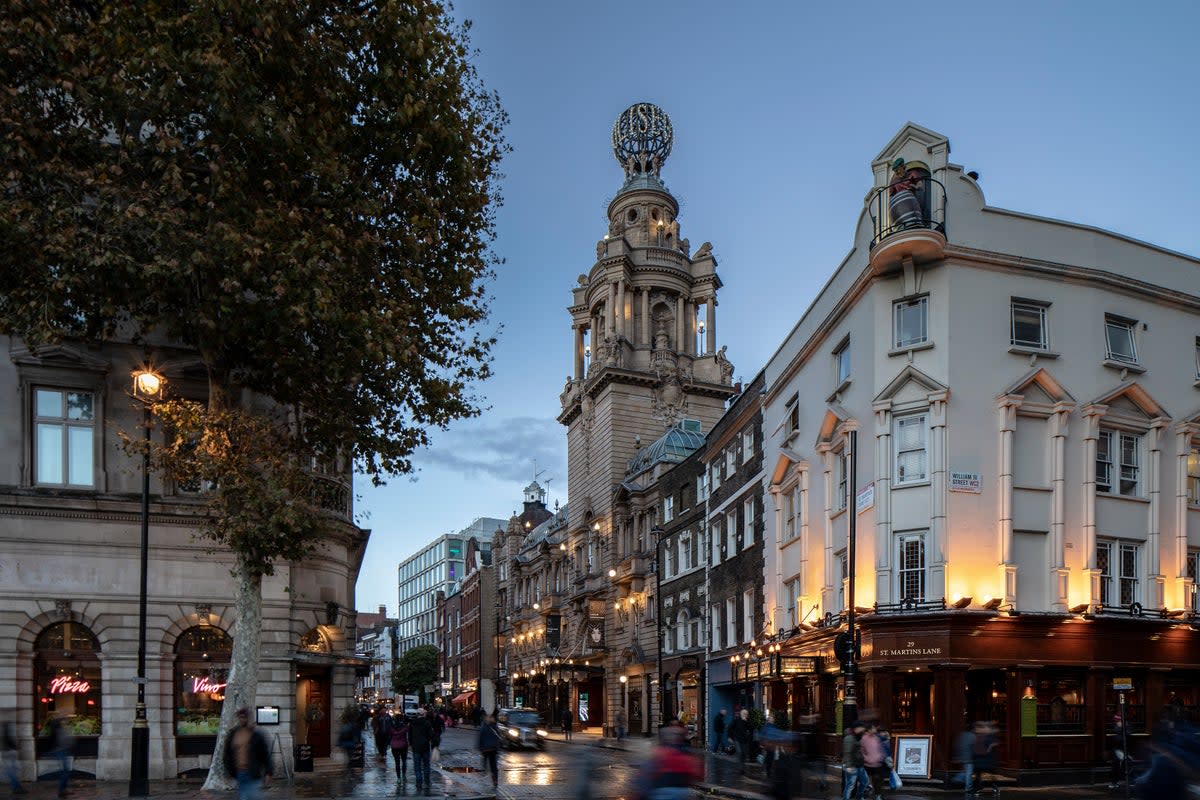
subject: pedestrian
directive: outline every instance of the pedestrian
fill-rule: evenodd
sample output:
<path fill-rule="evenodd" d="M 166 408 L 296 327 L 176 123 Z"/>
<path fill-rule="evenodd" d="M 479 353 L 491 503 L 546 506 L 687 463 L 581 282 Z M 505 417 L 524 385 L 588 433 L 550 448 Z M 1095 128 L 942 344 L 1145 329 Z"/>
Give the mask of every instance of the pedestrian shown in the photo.
<path fill-rule="evenodd" d="M 433 724 L 429 717 L 428 709 L 421 709 L 418 716 L 412 720 L 408 732 L 408 739 L 409 749 L 412 755 L 416 784 L 416 788 L 428 792 L 431 788 L 431 755 L 433 750 L 437 745 L 437 739 Z"/>
<path fill-rule="evenodd" d="M 974 740 L 972 746 L 972 767 L 974 775 L 969 791 L 977 794 L 981 789 L 985 774 L 991 779 L 993 791 L 995 788 L 994 771 L 996 764 L 995 751 L 999 745 L 990 722 L 980 721 L 975 723 L 974 730 Z"/>
<path fill-rule="evenodd" d="M 616 733 L 617 742 L 622 742 L 626 736 L 627 724 L 628 719 L 625 710 L 619 707 L 615 715 Z"/>
<path fill-rule="evenodd" d="M 861 744 L 861 738 L 867 728 L 860 719 L 846 729 L 843 739 L 842 755 L 843 777 L 843 791 L 842 800 L 849 800 L 853 797 L 862 797 L 869 780 L 864 766 Z"/>
<path fill-rule="evenodd" d="M 869 782 L 872 798 L 882 798 L 883 787 L 887 784 L 889 769 L 887 765 L 887 756 L 876 724 L 870 723 L 860 740 L 863 764 L 869 778 Z"/>
<path fill-rule="evenodd" d="M 356 715 L 351 715 L 344 721 L 339 730 L 337 746 L 341 751 L 344 764 L 344 773 L 349 773 L 353 762 L 356 748 L 362 744 L 362 734 L 363 726 Z"/>
<path fill-rule="evenodd" d="M 753 735 L 753 730 L 750 722 L 748 709 L 742 708 L 734 718 L 728 730 L 729 737 L 737 747 L 737 757 L 743 773 L 745 773 L 747 760 Z"/>
<path fill-rule="evenodd" d="M 383 705 L 377 705 L 371 723 L 377 758 L 381 761 L 385 759 L 389 745 L 391 733 L 391 719 Z"/>
<path fill-rule="evenodd" d="M 634 800 L 685 800 L 691 795 L 691 786 L 703 779 L 703 769 L 698 759 L 687 751 L 684 728 L 669 724 L 660 730 L 660 743 L 652 750 L 649 758 L 640 770 L 634 780 Z"/>
<path fill-rule="evenodd" d="M 393 758 L 396 775 L 402 784 L 406 782 L 407 775 L 408 755 L 409 744 L 408 735 L 410 722 L 402 716 L 393 721 L 389 743 Z"/>
<path fill-rule="evenodd" d="M 570 741 L 572 737 L 573 720 L 571 711 L 569 707 L 565 707 L 560 714 L 560 722 L 563 732 L 565 741 Z"/>
<path fill-rule="evenodd" d="M 224 750 L 224 763 L 229 776 L 236 780 L 239 800 L 257 800 L 260 790 L 269 784 L 273 773 L 273 767 L 267 742 L 264 736 L 252 723 L 249 709 L 244 707 L 236 712 L 237 724 L 226 739 Z"/>
<path fill-rule="evenodd" d="M 957 737 L 955 747 L 955 756 L 964 769 L 961 778 L 965 794 L 970 796 L 973 778 L 972 750 L 974 742 L 974 733 L 973 726 L 967 723 Z"/>
<path fill-rule="evenodd" d="M 770 788 L 769 793 L 773 800 L 791 800 L 802 791 L 807 767 L 806 761 L 798 751 L 796 739 L 783 738 L 777 744 L 777 752 L 770 778 Z"/>
<path fill-rule="evenodd" d="M 481 753 L 484 766 L 490 774 L 494 790 L 498 787 L 498 752 L 501 741 L 499 730 L 494 716 L 489 715 L 480 726 L 478 737 L 478 747 Z"/>
<path fill-rule="evenodd" d="M 72 759 L 74 751 L 75 739 L 70 727 L 68 714 L 64 711 L 57 711 L 51 716 L 49 723 L 52 748 L 50 755 L 59 762 L 58 785 L 58 798 L 66 797 L 69 793 L 68 785 L 72 769 Z"/>
<path fill-rule="evenodd" d="M 17 741 L 15 726 L 10 719 L 5 718 L 0 721 L 0 761 L 3 765 L 4 775 L 9 784 L 13 795 L 24 794 L 28 791 L 21 783 L 20 776 L 19 746 Z"/>
<path fill-rule="evenodd" d="M 713 720 L 714 742 L 713 753 L 720 753 L 724 751 L 726 744 L 727 712 L 725 708 L 721 708 Z"/>

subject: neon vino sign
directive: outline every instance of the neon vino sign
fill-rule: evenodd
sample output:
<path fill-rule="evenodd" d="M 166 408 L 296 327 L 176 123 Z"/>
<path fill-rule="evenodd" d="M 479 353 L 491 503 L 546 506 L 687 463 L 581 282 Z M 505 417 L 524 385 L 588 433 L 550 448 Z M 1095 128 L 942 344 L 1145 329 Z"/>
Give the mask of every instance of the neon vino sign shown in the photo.
<path fill-rule="evenodd" d="M 215 682 L 205 677 L 194 677 L 192 681 L 192 693 L 219 693 L 227 686 L 227 682 Z"/>
<path fill-rule="evenodd" d="M 86 693 L 90 691 L 90 683 L 85 680 L 80 680 L 70 676 L 60 676 L 51 680 L 49 690 L 51 694 Z"/>

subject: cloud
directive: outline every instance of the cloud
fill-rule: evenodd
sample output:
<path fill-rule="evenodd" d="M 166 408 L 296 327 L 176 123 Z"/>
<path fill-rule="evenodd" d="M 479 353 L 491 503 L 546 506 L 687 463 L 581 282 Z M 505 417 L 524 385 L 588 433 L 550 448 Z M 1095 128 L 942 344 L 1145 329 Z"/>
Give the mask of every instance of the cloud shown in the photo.
<path fill-rule="evenodd" d="M 431 436 L 431 446 L 415 454 L 414 461 L 417 467 L 457 472 L 463 477 L 488 477 L 499 480 L 524 482 L 533 478 L 535 464 L 539 472 L 546 471 L 540 480 L 545 484 L 545 478 L 557 479 L 565 485 L 566 473 L 566 429 L 553 419 L 522 417 L 491 417 L 462 422 L 446 431 L 435 431 Z"/>

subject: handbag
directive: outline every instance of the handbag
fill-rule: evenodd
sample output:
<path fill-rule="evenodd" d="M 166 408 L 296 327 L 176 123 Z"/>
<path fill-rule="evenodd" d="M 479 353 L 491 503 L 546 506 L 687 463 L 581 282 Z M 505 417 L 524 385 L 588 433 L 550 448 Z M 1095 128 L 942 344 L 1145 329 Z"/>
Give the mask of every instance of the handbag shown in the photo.
<path fill-rule="evenodd" d="M 432 750 L 430 755 L 431 763 L 435 763 L 440 762 L 440 747 L 435 746 Z"/>

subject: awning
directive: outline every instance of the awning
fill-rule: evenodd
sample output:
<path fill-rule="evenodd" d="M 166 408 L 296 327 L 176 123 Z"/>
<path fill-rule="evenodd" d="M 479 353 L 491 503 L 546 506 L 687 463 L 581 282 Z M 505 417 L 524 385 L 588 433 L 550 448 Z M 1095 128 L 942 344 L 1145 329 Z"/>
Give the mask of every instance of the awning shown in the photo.
<path fill-rule="evenodd" d="M 473 699 L 476 694 L 476 691 L 469 691 L 460 694 L 454 697 L 450 703 L 454 704 L 466 703 Z"/>

